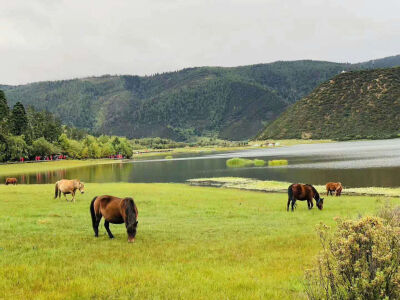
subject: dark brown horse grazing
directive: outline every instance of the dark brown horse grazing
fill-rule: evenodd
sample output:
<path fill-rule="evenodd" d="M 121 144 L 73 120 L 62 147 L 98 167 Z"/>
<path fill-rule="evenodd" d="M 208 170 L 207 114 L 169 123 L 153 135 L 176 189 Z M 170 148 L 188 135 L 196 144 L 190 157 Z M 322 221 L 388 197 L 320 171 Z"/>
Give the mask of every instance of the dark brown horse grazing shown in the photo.
<path fill-rule="evenodd" d="M 295 204 L 296 200 L 298 200 L 302 201 L 307 200 L 308 208 L 311 209 L 313 208 L 313 197 L 316 201 L 316 205 L 321 211 L 323 208 L 323 199 L 322 197 L 321 199 L 319 194 L 313 186 L 309 184 L 293 184 L 288 187 L 288 194 L 287 211 L 289 211 L 289 207 L 291 202 L 291 210 L 294 211 Z"/>
<path fill-rule="evenodd" d="M 98 228 L 102 215 L 105 219 L 104 226 L 110 238 L 114 238 L 114 237 L 109 228 L 109 223 L 116 224 L 120 224 L 125 223 L 127 231 L 128 237 L 128 242 L 134 242 L 136 234 L 138 222 L 137 220 L 138 212 L 137 208 L 132 198 L 119 198 L 112 196 L 105 195 L 101 196 L 96 196 L 92 201 L 90 205 L 90 210 L 92 219 L 92 223 L 95 234 L 95 237 L 98 237 Z"/>
<path fill-rule="evenodd" d="M 332 197 L 333 193 L 334 191 L 336 195 L 336 196 L 340 196 L 343 188 L 342 184 L 339 182 L 336 183 L 332 182 L 328 182 L 326 185 L 327 196 L 329 193 Z"/>
<path fill-rule="evenodd" d="M 5 185 L 11 184 L 16 185 L 17 183 L 17 179 L 15 178 L 6 178 Z"/>

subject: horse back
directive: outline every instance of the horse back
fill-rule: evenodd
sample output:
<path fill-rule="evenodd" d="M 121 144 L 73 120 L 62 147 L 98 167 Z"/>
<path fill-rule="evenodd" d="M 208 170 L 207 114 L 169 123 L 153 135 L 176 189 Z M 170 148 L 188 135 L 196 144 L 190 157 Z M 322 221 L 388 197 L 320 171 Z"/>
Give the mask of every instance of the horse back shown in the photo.
<path fill-rule="evenodd" d="M 17 179 L 15 178 L 6 178 L 6 184 L 13 184 L 17 183 Z"/>
<path fill-rule="evenodd" d="M 67 191 L 70 192 L 74 190 L 75 188 L 75 190 L 79 187 L 78 182 L 79 184 L 79 180 L 73 180 L 64 179 L 57 181 L 58 188 L 63 192 Z"/>
<path fill-rule="evenodd" d="M 309 195 L 310 189 L 307 185 L 301 184 L 294 184 L 290 187 L 292 188 L 294 198 L 298 200 L 305 200 L 309 198 Z"/>
<path fill-rule="evenodd" d="M 122 204 L 122 199 L 120 198 L 108 195 L 103 195 L 98 197 L 97 197 L 94 203 L 94 207 L 96 214 L 101 214 L 106 220 L 110 222 L 119 224 L 124 222 L 125 214 Z"/>

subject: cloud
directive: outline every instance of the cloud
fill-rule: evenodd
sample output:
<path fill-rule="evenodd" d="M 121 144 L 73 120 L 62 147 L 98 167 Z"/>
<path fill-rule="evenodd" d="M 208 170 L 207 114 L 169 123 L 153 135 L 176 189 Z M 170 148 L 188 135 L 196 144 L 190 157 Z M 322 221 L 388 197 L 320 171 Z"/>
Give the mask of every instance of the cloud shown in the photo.
<path fill-rule="evenodd" d="M 104 74 L 135 74 L 142 75 L 175 70 L 186 67 L 208 65 L 232 66 L 268 62 L 277 60 L 316 59 L 346 62 L 355 62 L 398 54 L 400 47 L 400 19 L 396 16 L 400 8 L 400 2 L 387 0 L 383 2 L 364 0 L 302 0 L 298 1 L 276 0 L 161 0 L 131 1 L 110 0 L 82 1 L 33 0 L 29 1 L 4 1 L 0 13 L 0 83 L 17 84 L 35 81 L 61 79 Z"/>

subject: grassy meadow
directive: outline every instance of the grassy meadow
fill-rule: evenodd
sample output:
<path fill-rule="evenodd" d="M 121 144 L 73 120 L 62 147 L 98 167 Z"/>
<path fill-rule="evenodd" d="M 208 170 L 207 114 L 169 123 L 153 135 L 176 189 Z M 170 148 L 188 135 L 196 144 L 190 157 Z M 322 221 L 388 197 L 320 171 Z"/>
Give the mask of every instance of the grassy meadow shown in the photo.
<path fill-rule="evenodd" d="M 334 218 L 338 216 L 355 218 L 361 215 L 373 214 L 385 199 L 365 196 L 343 196 L 339 198 L 332 197 L 325 201 L 324 211 L 308 210 L 305 202 L 299 202 L 296 212 L 286 212 L 287 195 L 280 193 L 266 193 L 205 187 L 196 187 L 180 184 L 141 184 L 119 183 L 102 184 L 86 183 L 86 194 L 78 194 L 76 204 L 53 198 L 53 185 L 34 185 L 0 186 L 0 290 L 4 299 L 88 299 L 253 299 L 257 298 L 274 299 L 298 299 L 305 298 L 303 291 L 303 272 L 311 264 L 320 247 L 314 226 L 321 221 L 334 226 Z M 135 244 L 128 244 L 124 225 L 110 225 L 116 239 L 109 239 L 101 221 L 99 238 L 94 238 L 89 211 L 89 205 L 92 198 L 101 194 L 109 194 L 119 196 L 133 196 L 139 210 L 139 226 Z M 391 199 L 398 204 L 400 199 Z"/>
<path fill-rule="evenodd" d="M 9 164 L 0 164 L 0 176 L 11 176 L 15 174 L 28 173 L 40 172 L 71 168 L 79 167 L 98 164 L 104 164 L 119 163 L 121 160 L 99 159 L 90 159 L 86 160 L 63 160 L 40 162 L 19 163 Z"/>

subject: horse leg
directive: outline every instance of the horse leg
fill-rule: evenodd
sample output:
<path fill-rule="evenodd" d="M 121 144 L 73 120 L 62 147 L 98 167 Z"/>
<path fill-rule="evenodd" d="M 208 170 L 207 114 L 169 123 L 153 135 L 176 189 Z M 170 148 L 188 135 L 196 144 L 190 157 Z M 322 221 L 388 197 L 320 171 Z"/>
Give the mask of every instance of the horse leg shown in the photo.
<path fill-rule="evenodd" d="M 100 215 L 96 215 L 96 219 L 93 222 L 93 228 L 95 233 L 95 237 L 98 237 L 98 227 L 102 217 L 101 213 Z"/>
<path fill-rule="evenodd" d="M 108 234 L 110 239 L 114 238 L 114 237 L 109 228 L 109 222 L 106 220 L 105 219 L 104 226 Z"/>
<path fill-rule="evenodd" d="M 291 209 L 293 213 L 294 209 L 296 200 L 294 199 L 292 199 Z"/>
<path fill-rule="evenodd" d="M 68 202 L 68 200 L 66 194 L 67 193 L 63 193 L 64 196 L 66 201 Z"/>
<path fill-rule="evenodd" d="M 309 204 L 309 209 L 311 210 L 313 207 L 313 199 L 311 198 L 312 199 L 308 199 L 307 201 Z"/>
<path fill-rule="evenodd" d="M 72 199 L 71 202 L 72 200 L 75 204 L 75 190 L 73 190 L 72 193 Z"/>
<path fill-rule="evenodd" d="M 289 196 L 287 204 L 287 211 L 289 211 L 290 201 L 291 203 L 291 199 Z"/>

